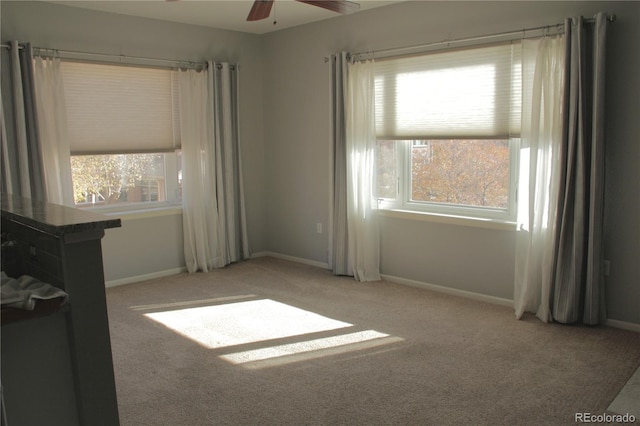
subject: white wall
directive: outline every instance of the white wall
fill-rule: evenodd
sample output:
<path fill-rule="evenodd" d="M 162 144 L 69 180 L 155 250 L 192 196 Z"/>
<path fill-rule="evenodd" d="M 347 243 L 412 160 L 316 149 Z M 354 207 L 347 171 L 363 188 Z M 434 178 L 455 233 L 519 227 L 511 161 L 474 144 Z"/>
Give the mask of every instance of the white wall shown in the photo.
<path fill-rule="evenodd" d="M 340 50 L 358 52 L 404 46 L 508 31 L 562 22 L 565 17 L 580 15 L 589 17 L 602 10 L 617 14 L 618 18 L 610 30 L 607 111 L 607 168 L 605 256 L 611 260 L 611 276 L 606 280 L 609 318 L 640 324 L 640 274 L 638 256 L 640 252 L 639 213 L 639 122 L 637 118 L 640 81 L 638 75 L 639 3 L 635 2 L 408 2 L 272 33 L 265 36 L 265 108 L 268 244 L 268 250 L 327 263 L 328 236 L 316 234 L 316 223 L 328 223 L 330 215 L 328 206 L 330 178 L 331 117 L 330 112 L 331 66 L 322 59 Z M 514 232 L 383 217 L 381 259 L 383 273 L 417 281 L 504 298 L 513 298 Z"/>
<path fill-rule="evenodd" d="M 1 5 L 1 36 L 3 44 L 9 40 L 27 41 L 38 47 L 49 47 L 58 49 L 190 61 L 214 60 L 240 63 L 242 80 L 240 96 L 240 126 L 243 159 L 245 168 L 245 186 L 250 244 L 254 251 L 265 251 L 266 224 L 265 217 L 263 125 L 262 120 L 262 81 L 261 72 L 262 61 L 261 40 L 254 35 L 93 11 L 35 1 L 15 2 L 2 0 Z M 122 229 L 108 230 L 103 241 L 103 252 L 106 281 L 114 281 L 184 267 L 181 216 L 170 215 L 146 219 L 124 220 Z"/>

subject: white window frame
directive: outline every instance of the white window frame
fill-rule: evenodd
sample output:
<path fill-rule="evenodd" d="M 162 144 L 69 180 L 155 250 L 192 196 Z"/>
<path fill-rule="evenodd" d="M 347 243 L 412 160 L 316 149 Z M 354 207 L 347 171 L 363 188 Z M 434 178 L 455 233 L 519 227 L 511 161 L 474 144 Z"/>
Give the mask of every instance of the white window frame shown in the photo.
<path fill-rule="evenodd" d="M 165 186 L 165 201 L 126 202 L 109 205 L 83 206 L 77 206 L 77 208 L 86 209 L 96 212 L 108 214 L 111 213 L 125 213 L 130 212 L 135 213 L 146 210 L 155 211 L 164 209 L 171 210 L 178 208 L 182 208 L 181 198 L 179 192 L 179 171 L 177 165 L 177 157 L 180 153 L 176 152 L 160 152 L 156 154 L 164 154 Z"/>
<path fill-rule="evenodd" d="M 517 206 L 518 170 L 520 143 L 520 139 L 512 138 L 509 142 L 509 184 L 508 205 L 506 209 L 486 207 L 479 207 L 423 201 L 415 201 L 411 200 L 412 187 L 411 170 L 412 157 L 411 152 L 411 141 L 396 141 L 396 170 L 397 176 L 396 195 L 395 199 L 379 197 L 378 208 L 384 210 L 401 210 L 457 217 L 487 219 L 510 223 L 516 221 Z"/>

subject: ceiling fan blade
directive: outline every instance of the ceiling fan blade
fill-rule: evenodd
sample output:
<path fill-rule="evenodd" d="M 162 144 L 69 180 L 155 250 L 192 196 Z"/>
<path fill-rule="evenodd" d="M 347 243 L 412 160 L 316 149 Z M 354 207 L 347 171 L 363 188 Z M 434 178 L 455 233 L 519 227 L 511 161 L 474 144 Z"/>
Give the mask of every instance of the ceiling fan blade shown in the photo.
<path fill-rule="evenodd" d="M 316 6 L 332 11 L 343 14 L 345 14 L 356 11 L 360 8 L 359 4 L 355 2 L 347 0 L 295 0 L 300 2 Z"/>
<path fill-rule="evenodd" d="M 255 0 L 247 18 L 247 21 L 255 21 L 264 19 L 269 17 L 273 4 L 273 0 Z"/>

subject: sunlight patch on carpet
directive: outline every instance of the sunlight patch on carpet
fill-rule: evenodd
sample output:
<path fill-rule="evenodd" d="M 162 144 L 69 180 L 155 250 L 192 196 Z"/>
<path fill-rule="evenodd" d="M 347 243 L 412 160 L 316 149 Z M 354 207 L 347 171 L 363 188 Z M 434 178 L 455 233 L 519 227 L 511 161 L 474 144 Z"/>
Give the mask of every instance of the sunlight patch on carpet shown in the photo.
<path fill-rule="evenodd" d="M 256 298 L 258 296 L 251 294 L 246 295 L 238 295 L 207 299 L 203 299 L 157 304 L 140 305 L 132 306 L 129 308 L 135 311 L 155 310 L 162 309 L 170 309 L 197 305 L 214 304 L 218 304 L 224 302 L 231 302 L 246 299 Z"/>
<path fill-rule="evenodd" d="M 192 340 L 207 348 L 212 349 L 301 335 L 343 328 L 352 326 L 352 324 L 332 319 L 282 303 L 267 299 L 250 301 L 143 314 L 149 318 L 160 323 L 179 334 Z"/>
<path fill-rule="evenodd" d="M 242 364 L 248 368 L 261 368 L 287 364 L 332 355 L 366 349 L 405 340 L 372 330 L 363 331 L 294 343 L 275 346 L 254 350 L 245 351 L 221 356 L 221 358 L 234 364 Z"/>

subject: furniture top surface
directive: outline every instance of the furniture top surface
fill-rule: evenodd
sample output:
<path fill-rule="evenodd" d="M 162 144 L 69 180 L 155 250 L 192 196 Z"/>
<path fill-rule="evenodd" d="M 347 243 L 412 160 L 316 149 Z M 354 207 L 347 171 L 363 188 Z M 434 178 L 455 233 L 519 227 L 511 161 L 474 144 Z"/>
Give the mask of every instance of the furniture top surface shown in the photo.
<path fill-rule="evenodd" d="M 54 235 L 61 235 L 120 227 L 122 220 L 97 213 L 59 205 L 3 193 L 1 199 L 2 217 Z"/>

